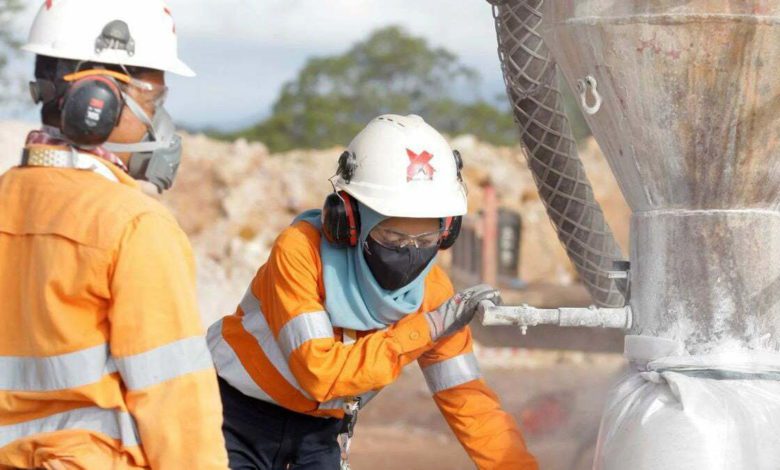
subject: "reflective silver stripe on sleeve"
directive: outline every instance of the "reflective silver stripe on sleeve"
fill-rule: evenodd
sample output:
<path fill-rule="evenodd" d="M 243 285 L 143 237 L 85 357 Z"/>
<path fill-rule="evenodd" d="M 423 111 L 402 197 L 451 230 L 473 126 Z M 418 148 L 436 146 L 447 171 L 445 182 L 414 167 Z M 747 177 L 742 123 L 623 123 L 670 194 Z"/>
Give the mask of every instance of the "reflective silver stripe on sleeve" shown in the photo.
<path fill-rule="evenodd" d="M 95 407 L 87 407 L 56 414 L 41 418 L 11 425 L 0 426 L 0 448 L 14 441 L 38 434 L 47 433 L 64 430 L 84 430 L 103 434 L 111 438 L 121 441 L 123 446 L 128 447 L 137 446 L 141 443 L 135 422 L 129 413 Z"/>
<path fill-rule="evenodd" d="M 481 374 L 476 358 L 473 353 L 467 353 L 430 365 L 422 370 L 430 391 L 434 394 L 480 378 Z"/>
<path fill-rule="evenodd" d="M 129 390 L 143 389 L 190 373 L 208 369 L 213 366 L 205 338 L 198 336 L 175 341 L 155 349 L 134 355 L 115 358 L 115 362 L 125 384 Z"/>
<path fill-rule="evenodd" d="M 250 285 L 240 305 L 241 309 L 244 313 L 242 323 L 245 329 L 253 336 L 268 359 L 282 376 L 296 389 L 308 399 L 312 399 L 310 395 L 301 387 L 292 373 L 288 365 L 286 358 L 283 354 L 268 324 L 262 311 L 258 300 L 253 293 Z"/>
<path fill-rule="evenodd" d="M 8 390 L 34 392 L 43 392 L 75 388 L 98 382 L 105 375 L 116 372 L 116 368 L 109 356 L 107 343 L 66 354 L 44 357 L 30 357 L 0 356 L 0 390 Z"/>
<path fill-rule="evenodd" d="M 207 337 L 209 349 L 211 352 L 218 375 L 232 386 L 246 395 L 265 401 L 272 403 L 276 403 L 269 395 L 265 393 L 259 385 L 255 382 L 244 368 L 235 352 L 232 348 L 224 339 L 222 335 L 223 318 L 209 328 Z"/>
<path fill-rule="evenodd" d="M 306 342 L 314 339 L 329 338 L 334 338 L 334 330 L 327 313 L 322 311 L 301 314 L 288 321 L 280 331 L 278 341 L 280 347 L 286 358 L 295 350 Z"/>

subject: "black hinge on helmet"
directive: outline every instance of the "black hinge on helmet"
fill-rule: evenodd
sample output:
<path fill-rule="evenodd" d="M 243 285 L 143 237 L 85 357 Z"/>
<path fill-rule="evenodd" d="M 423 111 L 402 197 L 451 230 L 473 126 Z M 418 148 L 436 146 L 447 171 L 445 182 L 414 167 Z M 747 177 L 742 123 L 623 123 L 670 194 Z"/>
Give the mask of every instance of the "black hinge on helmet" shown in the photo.
<path fill-rule="evenodd" d="M 128 24 L 120 20 L 115 20 L 108 23 L 104 28 L 100 36 L 96 39 L 95 46 L 95 51 L 98 55 L 106 49 L 119 50 L 125 50 L 129 56 L 133 56 L 135 52 L 135 43 L 130 33 Z"/>
<path fill-rule="evenodd" d="M 341 155 L 339 159 L 337 173 L 343 179 L 346 184 L 349 184 L 352 178 L 357 167 L 357 161 L 356 157 L 353 153 L 348 151 L 344 151 Z"/>

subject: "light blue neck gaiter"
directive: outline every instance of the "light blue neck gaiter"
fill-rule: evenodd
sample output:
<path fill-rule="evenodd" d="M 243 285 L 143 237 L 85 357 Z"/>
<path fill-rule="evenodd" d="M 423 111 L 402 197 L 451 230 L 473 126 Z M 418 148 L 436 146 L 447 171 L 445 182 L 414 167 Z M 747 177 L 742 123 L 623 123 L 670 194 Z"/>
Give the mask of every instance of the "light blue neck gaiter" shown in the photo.
<path fill-rule="evenodd" d="M 429 263 L 420 275 L 407 285 L 397 290 L 389 291 L 379 286 L 365 260 L 363 254 L 363 246 L 371 230 L 378 224 L 387 218 L 360 203 L 361 230 L 357 247 L 340 248 L 332 246 L 323 235 L 320 243 L 325 292 L 325 308 L 334 326 L 359 331 L 382 329 L 419 310 L 424 296 L 424 281 L 434 263 L 435 258 Z M 304 221 L 321 230 L 321 209 L 307 211 L 297 216 L 294 222 Z"/>

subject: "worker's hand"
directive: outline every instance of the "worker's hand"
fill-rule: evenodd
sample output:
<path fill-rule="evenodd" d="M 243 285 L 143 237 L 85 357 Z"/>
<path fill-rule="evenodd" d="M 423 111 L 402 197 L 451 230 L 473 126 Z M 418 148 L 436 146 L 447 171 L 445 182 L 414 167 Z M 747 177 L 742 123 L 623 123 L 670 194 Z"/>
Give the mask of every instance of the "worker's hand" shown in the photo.
<path fill-rule="evenodd" d="M 502 301 L 499 291 L 488 285 L 482 284 L 464 290 L 458 293 L 435 310 L 425 314 L 429 324 L 432 340 L 436 341 L 441 338 L 446 337 L 462 329 L 471 322 L 478 310 L 480 302 L 488 301 L 500 306 Z"/>

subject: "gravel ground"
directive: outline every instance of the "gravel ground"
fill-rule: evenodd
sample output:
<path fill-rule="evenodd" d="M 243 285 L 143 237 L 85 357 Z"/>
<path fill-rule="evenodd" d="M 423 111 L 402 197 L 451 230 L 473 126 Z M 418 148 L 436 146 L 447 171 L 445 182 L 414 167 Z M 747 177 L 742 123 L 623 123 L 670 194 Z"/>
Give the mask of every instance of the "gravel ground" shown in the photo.
<path fill-rule="evenodd" d="M 523 427 L 529 449 L 535 454 L 543 470 L 590 470 L 604 395 L 624 364 L 620 355 L 571 353 L 548 351 L 526 351 L 518 356 L 517 362 L 506 367 L 482 367 L 486 380 L 501 398 L 503 406 Z M 352 465 L 355 470 L 426 469 L 470 469 L 474 467 L 441 416 L 429 394 L 422 375 L 416 366 L 410 366 L 396 383 L 392 384 L 367 406 L 360 418 L 352 448 Z"/>

